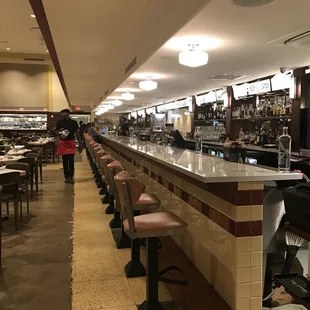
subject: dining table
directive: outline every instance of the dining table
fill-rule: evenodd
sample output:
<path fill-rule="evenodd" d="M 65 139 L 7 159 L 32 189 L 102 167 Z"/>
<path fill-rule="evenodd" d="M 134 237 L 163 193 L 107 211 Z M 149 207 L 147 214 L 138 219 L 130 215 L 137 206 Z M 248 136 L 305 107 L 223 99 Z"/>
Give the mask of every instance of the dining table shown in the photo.
<path fill-rule="evenodd" d="M 26 171 L 22 170 L 9 169 L 5 168 L 6 169 L 0 169 L 0 175 L 2 175 L 13 172 L 19 172 L 20 174 L 20 176 L 24 176 L 26 175 Z"/>
<path fill-rule="evenodd" d="M 57 140 L 55 139 L 48 139 L 50 140 L 46 140 L 40 141 L 41 140 L 35 141 L 31 141 L 27 143 L 28 146 L 32 146 L 33 147 L 38 146 L 36 147 L 41 147 L 43 151 L 43 155 L 46 163 L 48 163 L 48 145 L 52 145 L 53 147 L 53 163 L 55 162 L 55 158 L 54 155 L 56 148 L 56 144 Z"/>
<path fill-rule="evenodd" d="M 18 161 L 20 159 L 25 157 L 23 156 L 18 156 L 8 155 L 10 156 L 4 155 L 6 156 L 0 156 L 0 165 L 6 165 L 4 164 L 14 163 Z"/>

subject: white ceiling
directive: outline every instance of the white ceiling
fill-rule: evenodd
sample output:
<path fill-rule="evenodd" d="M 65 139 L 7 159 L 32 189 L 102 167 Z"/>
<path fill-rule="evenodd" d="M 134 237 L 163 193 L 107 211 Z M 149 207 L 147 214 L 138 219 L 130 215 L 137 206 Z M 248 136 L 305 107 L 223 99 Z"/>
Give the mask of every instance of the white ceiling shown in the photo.
<path fill-rule="evenodd" d="M 277 0 L 267 5 L 254 8 L 246 8 L 238 7 L 230 0 L 213 0 L 195 17 L 173 37 L 175 39 L 194 36 L 209 37 L 220 40 L 220 46 L 209 51 L 209 65 L 198 68 L 190 68 L 179 65 L 177 56 L 180 50 L 169 48 L 170 44 L 166 44 L 161 48 L 136 71 L 140 73 L 150 72 L 161 74 L 163 78 L 157 80 L 159 84 L 157 90 L 149 92 L 143 91 L 136 92 L 136 99 L 125 104 L 113 110 L 113 112 L 127 112 L 142 106 L 154 105 L 173 98 L 175 99 L 199 93 L 208 90 L 238 83 L 278 73 L 280 67 L 300 67 L 310 64 L 310 52 L 309 47 L 294 47 L 269 43 L 279 38 L 295 32 L 310 29 L 310 21 L 309 17 L 310 7 L 310 0 Z M 221 81 L 207 80 L 214 74 L 221 74 L 248 75 L 248 77 L 237 81 Z M 130 77 L 119 87 L 128 88 L 138 88 L 138 79 Z M 113 92 L 111 96 L 117 96 L 118 92 Z"/>
<path fill-rule="evenodd" d="M 67 0 L 43 0 L 45 10 L 60 64 L 72 105 L 99 104 L 99 100 L 106 92 L 110 93 L 127 78 L 124 70 L 134 57 L 137 57 L 136 69 L 142 64 L 159 48 L 206 4 L 212 0 L 89 0 L 85 1 Z"/>
<path fill-rule="evenodd" d="M 31 31 L 30 28 L 38 26 L 35 18 L 33 18 L 29 15 L 33 14 L 29 1 L 25 0 L 0 0 L 0 53 L 7 53 L 9 56 L 2 55 L 3 59 L 10 57 L 10 54 L 20 53 L 27 54 L 40 54 L 44 55 L 48 54 L 46 51 L 46 47 L 40 31 Z M 10 48 L 11 50 L 7 52 L 6 48 Z M 2 41 L 9 41 L 7 43 Z"/>

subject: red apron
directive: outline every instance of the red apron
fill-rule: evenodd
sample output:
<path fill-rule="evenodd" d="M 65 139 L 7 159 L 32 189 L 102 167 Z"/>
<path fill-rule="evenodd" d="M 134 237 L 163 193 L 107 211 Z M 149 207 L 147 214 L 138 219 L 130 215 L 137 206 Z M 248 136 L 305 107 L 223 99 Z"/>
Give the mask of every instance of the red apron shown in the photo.
<path fill-rule="evenodd" d="M 76 149 L 75 140 L 60 140 L 58 141 L 57 150 L 57 155 L 65 155 L 74 154 L 76 153 Z"/>

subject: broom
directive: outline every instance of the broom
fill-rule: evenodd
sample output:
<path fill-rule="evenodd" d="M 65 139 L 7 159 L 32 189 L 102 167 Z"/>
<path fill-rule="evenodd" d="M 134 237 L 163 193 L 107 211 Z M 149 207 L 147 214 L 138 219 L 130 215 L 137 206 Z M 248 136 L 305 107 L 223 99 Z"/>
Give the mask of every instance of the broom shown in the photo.
<path fill-rule="evenodd" d="M 285 233 L 285 237 L 287 246 L 287 250 L 286 255 L 284 266 L 282 272 L 284 274 L 289 273 L 291 269 L 294 260 L 296 256 L 299 249 L 304 241 L 305 240 L 301 237 L 291 232 L 286 230 Z"/>

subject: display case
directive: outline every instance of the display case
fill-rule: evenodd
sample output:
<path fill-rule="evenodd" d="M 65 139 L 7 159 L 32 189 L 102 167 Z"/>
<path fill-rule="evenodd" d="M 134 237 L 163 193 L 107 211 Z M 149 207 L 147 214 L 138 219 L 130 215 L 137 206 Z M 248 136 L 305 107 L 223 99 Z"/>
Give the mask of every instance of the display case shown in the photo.
<path fill-rule="evenodd" d="M 4 113 L 0 113 L 0 131 L 4 131 L 8 130 L 10 131 L 14 130 L 23 131 L 46 131 L 47 129 L 47 114 L 35 114 L 37 113 L 30 114 L 14 113 L 10 114 Z"/>

